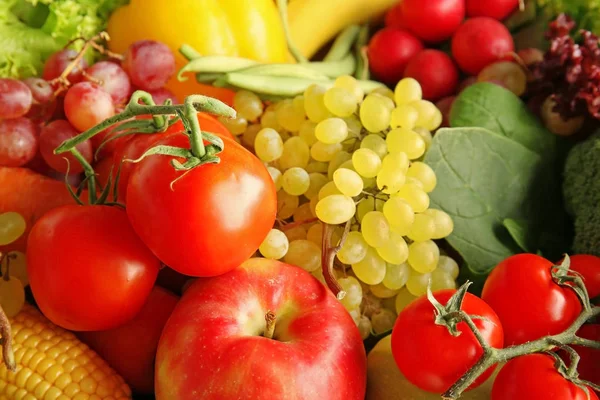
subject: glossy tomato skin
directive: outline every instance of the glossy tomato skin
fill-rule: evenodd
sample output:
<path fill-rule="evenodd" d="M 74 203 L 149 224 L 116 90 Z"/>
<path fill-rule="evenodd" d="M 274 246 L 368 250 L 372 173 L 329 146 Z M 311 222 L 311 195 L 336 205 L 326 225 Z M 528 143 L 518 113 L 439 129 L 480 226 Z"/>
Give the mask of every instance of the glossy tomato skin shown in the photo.
<path fill-rule="evenodd" d="M 407 306 L 399 315 L 392 332 L 392 351 L 397 365 L 404 376 L 416 386 L 426 391 L 434 393 L 443 393 L 477 362 L 484 352 L 469 327 L 463 321 L 456 325 L 461 334 L 453 337 L 446 327 L 434 323 L 434 307 L 424 295 Z M 487 342 L 494 348 L 503 348 L 503 332 L 501 323 L 493 309 L 482 300 L 468 292 L 464 299 L 461 309 L 470 314 L 484 317 L 488 320 L 474 319 L 474 322 Z M 456 290 L 442 290 L 434 293 L 434 297 L 442 304 L 446 304 Z M 469 389 L 479 386 L 491 375 L 495 367 L 492 367 L 480 376 Z"/>
<path fill-rule="evenodd" d="M 391 85 L 395 85 L 402 77 L 407 65 L 417 54 L 423 50 L 423 43 L 412 34 L 404 30 L 393 28 L 384 28 L 376 33 L 371 39 L 368 46 L 367 53 L 369 60 L 369 66 L 373 74 L 382 81 Z"/>
<path fill-rule="evenodd" d="M 159 340 L 163 329 L 167 321 L 178 302 L 179 297 L 161 287 L 155 286 L 152 290 L 146 302 L 138 314 L 131 320 L 123 325 L 110 330 L 89 332 L 79 332 L 77 336 L 95 351 L 119 373 L 136 393 L 143 394 L 152 394 L 154 390 L 154 362 Z"/>
<path fill-rule="evenodd" d="M 578 367 L 579 377 L 584 380 L 600 385 L 600 350 L 595 349 L 588 347 L 572 345 L 572 348 L 580 355 L 580 360 Z M 585 324 L 576 332 L 579 337 L 596 341 L 600 341 L 600 324 Z"/>
<path fill-rule="evenodd" d="M 582 277 L 590 298 L 594 298 L 600 295 L 600 257 L 592 255 L 579 254 L 577 255 L 570 256 L 570 269 L 580 274 Z"/>
<path fill-rule="evenodd" d="M 418 37 L 426 42 L 434 43 L 438 43 L 450 38 L 454 32 L 458 29 L 465 16 L 465 0 L 404 0 L 400 3 L 402 19 L 407 28 Z"/>
<path fill-rule="evenodd" d="M 497 376 L 493 386 L 491 400 L 576 400 L 588 400 L 585 391 L 567 380 L 556 371 L 554 359 L 549 355 L 537 353 L 514 358 L 506 363 Z M 599 400 L 591 388 L 589 400 Z"/>
<path fill-rule="evenodd" d="M 272 227 L 276 217 L 276 193 L 275 186 L 265 166 L 254 155 L 232 140 L 224 139 L 225 149 L 219 154 L 220 164 L 206 164 L 191 170 L 171 187 L 171 183 L 185 172 L 175 171 L 171 163 L 171 156 L 150 156 L 136 165 L 130 177 L 127 193 L 127 212 L 133 227 L 139 236 L 161 261 L 173 269 L 185 275 L 206 277 L 219 275 L 235 268 L 254 253 Z M 155 144 L 189 148 L 188 137 L 174 132 Z"/>
<path fill-rule="evenodd" d="M 557 334 L 568 328 L 581 312 L 581 305 L 574 291 L 566 287 L 562 287 L 553 281 L 551 271 L 553 263 L 536 254 L 518 254 L 505 259 L 492 270 L 485 283 L 482 293 L 482 299 L 495 310 L 503 325 L 506 345 L 521 344 L 528 341 L 535 340 L 547 335 Z"/>
<path fill-rule="evenodd" d="M 29 235 L 27 249 L 27 270 L 33 295 L 41 311 L 54 323 L 66 329 L 76 331 L 87 331 L 111 329 L 132 319 L 142 308 L 156 280 L 160 263 L 135 234 L 124 211 L 118 207 L 68 205 L 51 210 L 36 222 Z"/>
<path fill-rule="evenodd" d="M 404 77 L 411 77 L 415 79 L 420 83 L 422 90 L 423 98 L 431 101 L 435 101 L 455 93 L 459 79 L 459 72 L 452 59 L 445 53 L 441 51 L 432 49 L 428 49 L 422 51 L 412 58 L 406 67 L 404 73 Z"/>

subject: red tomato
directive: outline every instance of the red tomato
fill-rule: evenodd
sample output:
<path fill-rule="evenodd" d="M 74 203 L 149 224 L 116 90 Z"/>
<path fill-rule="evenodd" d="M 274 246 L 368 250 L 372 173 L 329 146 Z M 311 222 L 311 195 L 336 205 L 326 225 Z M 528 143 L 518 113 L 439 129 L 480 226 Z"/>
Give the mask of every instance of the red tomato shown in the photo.
<path fill-rule="evenodd" d="M 151 394 L 154 390 L 154 362 L 160 336 L 165 325 L 173 310 L 178 302 L 179 297 L 164 289 L 154 286 L 146 302 L 140 312 L 131 320 L 125 324 L 110 330 L 78 333 L 78 337 L 100 355 L 113 368 L 122 376 L 135 392 L 142 394 Z"/>
<path fill-rule="evenodd" d="M 201 130 L 209 132 L 217 135 L 221 137 L 225 137 L 230 139 L 234 139 L 234 137 L 229 131 L 218 119 L 211 115 L 206 113 L 199 112 L 197 115 Z M 168 133 L 175 132 L 182 132 L 184 129 L 183 124 L 180 120 L 171 126 L 167 131 Z"/>
<path fill-rule="evenodd" d="M 476 17 L 481 16 L 493 18 L 498 20 L 502 20 L 509 16 L 514 11 L 518 8 L 519 0 L 490 0 L 486 1 L 478 0 L 466 0 L 466 12 L 468 17 Z"/>
<path fill-rule="evenodd" d="M 551 356 L 544 354 L 531 354 L 512 359 L 501 369 L 494 382 L 492 390 L 491 400 L 546 400 L 550 399 L 565 400 L 588 400 L 585 391 L 563 377 L 555 368 L 555 361 Z M 599 400 L 591 388 L 589 400 Z"/>
<path fill-rule="evenodd" d="M 394 85 L 401 79 L 408 63 L 413 57 L 423 49 L 423 43 L 409 32 L 393 28 L 384 28 L 375 34 L 371 39 L 368 46 L 367 52 L 369 60 L 369 67 L 375 76 L 379 78 L 383 82 Z"/>
<path fill-rule="evenodd" d="M 458 85 L 459 75 L 459 71 L 450 57 L 445 53 L 441 51 L 432 49 L 428 49 L 420 52 L 409 61 L 404 72 L 404 77 L 411 77 L 417 80 L 421 85 L 424 99 L 432 101 L 436 101 L 446 96 L 454 94 Z"/>
<path fill-rule="evenodd" d="M 576 255 L 570 256 L 570 269 L 578 273 L 582 276 L 584 282 L 590 298 L 594 298 L 600 295 L 600 257 L 589 255 L 580 254 Z"/>
<path fill-rule="evenodd" d="M 580 357 L 580 361 L 578 365 L 578 370 L 580 378 L 596 384 L 596 385 L 600 385 L 600 350 L 589 348 L 591 347 L 577 346 L 573 345 L 573 349 L 576 350 Z M 600 324 L 585 324 L 576 332 L 579 337 L 596 341 L 600 341 Z"/>
<path fill-rule="evenodd" d="M 68 330 L 83 331 L 111 329 L 132 319 L 142 308 L 156 280 L 160 263 L 137 237 L 128 220 L 126 212 L 117 207 L 68 205 L 51 210 L 36 222 L 29 235 L 27 247 L 27 269 L 31 288 L 37 304 L 46 317 L 56 324 Z"/>
<path fill-rule="evenodd" d="M 385 16 L 385 20 L 384 22 L 386 27 L 401 29 L 407 29 L 406 24 L 404 21 L 402 14 L 401 3 L 399 3 L 393 7 L 388 10 Z"/>
<path fill-rule="evenodd" d="M 401 12 L 402 18 L 408 29 L 418 37 L 426 42 L 434 43 L 438 43 L 449 39 L 458 28 L 462 22 L 465 16 L 465 0 L 403 0 L 401 3 Z"/>
<path fill-rule="evenodd" d="M 127 135 L 110 141 L 105 143 L 102 147 L 98 154 L 98 159 L 103 160 L 101 159 L 107 158 L 113 154 L 114 154 L 116 150 L 126 144 L 129 140 L 133 139 L 131 135 Z M 94 150 L 94 156 L 98 149 L 102 144 L 105 140 L 117 135 L 123 132 L 119 131 L 113 133 L 113 129 L 117 128 L 121 124 L 114 124 L 110 129 L 106 129 L 94 136 L 90 140 Z"/>
<path fill-rule="evenodd" d="M 506 345 L 513 345 L 535 340 L 547 335 L 557 334 L 568 328 L 581 312 L 581 304 L 573 290 L 559 285 L 554 282 L 551 273 L 553 263 L 536 254 L 519 254 L 507 258 L 492 270 L 485 283 L 482 293 L 482 298 L 495 310 L 503 325 Z"/>
<path fill-rule="evenodd" d="M 403 375 L 415 385 L 424 390 L 435 393 L 443 393 L 453 384 L 471 367 L 476 363 L 484 352 L 471 330 L 463 321 L 456 326 L 461 333 L 458 337 L 451 335 L 447 328 L 434 323 L 434 307 L 424 295 L 407 306 L 399 315 L 392 332 L 392 352 L 395 360 Z M 492 347 L 499 348 L 503 347 L 503 332 L 501 323 L 491 307 L 474 295 L 466 293 L 461 309 L 470 314 L 484 317 L 488 320 L 473 319 L 485 339 Z M 457 290 L 442 290 L 434 293 L 435 298 L 442 304 L 446 303 Z M 469 389 L 477 387 L 489 377 L 496 367 L 492 367 L 480 376 Z"/>
<path fill-rule="evenodd" d="M 225 149 L 219 154 L 220 164 L 206 164 L 187 172 L 175 171 L 171 163 L 172 158 L 164 156 L 151 156 L 137 164 L 130 177 L 127 192 L 127 212 L 133 227 L 139 236 L 162 262 L 182 274 L 194 276 L 215 276 L 234 269 L 255 252 L 273 226 L 276 214 L 276 189 L 270 174 L 260 160 L 233 140 L 224 139 Z M 155 144 L 189 148 L 188 136 L 174 132 Z M 171 183 L 184 173 L 186 175 L 171 188 Z"/>

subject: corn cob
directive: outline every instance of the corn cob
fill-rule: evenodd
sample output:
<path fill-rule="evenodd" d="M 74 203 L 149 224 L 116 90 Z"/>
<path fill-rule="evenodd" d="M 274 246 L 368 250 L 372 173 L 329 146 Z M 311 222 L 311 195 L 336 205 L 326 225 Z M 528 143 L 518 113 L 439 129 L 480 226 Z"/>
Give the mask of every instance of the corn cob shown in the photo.
<path fill-rule="evenodd" d="M 0 365 L 0 400 L 114 400 L 131 399 L 131 391 L 123 379 L 103 360 L 86 345 L 81 342 L 71 333 L 54 325 L 32 306 L 26 303 L 21 312 L 9 320 L 12 333 L 12 355 L 10 347 L 10 335 L 6 330 L 2 330 L 3 356 L 6 365 Z M 15 373 L 9 370 L 11 362 L 16 366 Z"/>

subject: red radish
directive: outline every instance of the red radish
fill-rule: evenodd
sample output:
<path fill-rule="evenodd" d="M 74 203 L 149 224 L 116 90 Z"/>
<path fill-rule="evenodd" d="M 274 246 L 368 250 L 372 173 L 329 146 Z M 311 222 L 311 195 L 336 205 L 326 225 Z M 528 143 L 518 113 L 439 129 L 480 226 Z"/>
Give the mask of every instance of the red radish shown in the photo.
<path fill-rule="evenodd" d="M 502 20 L 509 16 L 512 12 L 516 10 L 519 4 L 519 0 L 490 0 L 486 1 L 480 0 L 466 0 L 466 12 L 468 17 L 489 17 L 498 20 Z"/>
<path fill-rule="evenodd" d="M 407 29 L 406 23 L 404 21 L 402 14 L 401 3 L 398 3 L 397 5 L 388 10 L 385 16 L 385 26 L 394 28 L 403 29 Z"/>
<path fill-rule="evenodd" d="M 456 98 L 456 96 L 449 96 L 442 99 L 435 103 L 436 106 L 443 115 L 443 119 L 441 127 L 449 127 L 450 123 L 449 118 L 452 105 Z"/>
<path fill-rule="evenodd" d="M 403 0 L 400 5 L 402 17 L 409 31 L 410 31 L 425 42 L 438 43 L 449 39 L 458 28 L 462 22 L 465 16 L 465 0 Z"/>
<path fill-rule="evenodd" d="M 369 60 L 369 65 L 371 70 L 375 76 L 385 83 L 392 84 L 396 84 L 403 76 L 407 64 L 416 54 L 423 50 L 423 46 L 422 42 L 409 32 L 403 30 L 392 28 L 384 28 L 375 34 L 370 41 L 367 52 Z"/>
<path fill-rule="evenodd" d="M 496 61 L 505 59 L 511 61 L 514 50 L 514 44 L 513 39 L 508 29 L 501 23 L 494 19 L 486 17 L 477 17 L 466 21 L 456 32 L 452 38 L 451 47 L 454 58 L 462 70 L 466 73 L 472 75 L 476 75 L 486 66 Z"/>
<path fill-rule="evenodd" d="M 432 49 L 427 49 L 417 54 L 408 64 L 405 70 L 404 77 L 411 77 L 417 80 L 421 85 L 424 99 L 435 101 L 441 98 L 455 93 L 456 88 L 458 84 L 459 73 L 451 58 L 445 53 L 441 51 Z"/>

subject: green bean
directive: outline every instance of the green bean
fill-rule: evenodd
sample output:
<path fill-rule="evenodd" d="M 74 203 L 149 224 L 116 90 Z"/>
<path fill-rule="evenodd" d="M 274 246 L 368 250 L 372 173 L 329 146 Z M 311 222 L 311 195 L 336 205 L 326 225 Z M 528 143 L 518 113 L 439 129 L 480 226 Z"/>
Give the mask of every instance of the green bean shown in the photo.
<path fill-rule="evenodd" d="M 368 42 L 369 36 L 369 28 L 368 23 L 362 26 L 358 35 L 358 38 L 355 44 L 355 50 L 357 62 L 356 70 L 354 74 L 357 79 L 369 79 L 370 77 L 368 59 L 366 52 L 366 47 Z"/>
<path fill-rule="evenodd" d="M 231 72 L 248 74 L 253 75 L 282 77 L 299 78 L 322 80 L 328 80 L 329 78 L 327 75 L 323 74 L 312 68 L 310 68 L 311 62 L 306 64 L 264 64 L 252 66 L 234 71 Z"/>
<path fill-rule="evenodd" d="M 360 31 L 360 27 L 356 25 L 350 25 L 341 32 L 336 38 L 331 47 L 329 51 L 326 55 L 323 60 L 325 62 L 334 61 L 338 61 L 344 58 L 349 52 L 358 36 Z"/>
<path fill-rule="evenodd" d="M 332 78 L 336 78 L 343 75 L 353 75 L 356 67 L 356 60 L 353 55 L 349 53 L 342 59 L 337 61 L 321 62 L 313 62 L 303 65 Z"/>
<path fill-rule="evenodd" d="M 196 58 L 192 60 L 179 70 L 178 75 L 178 80 L 184 81 L 188 78 L 183 76 L 184 73 L 189 72 L 200 73 L 198 72 L 211 73 L 221 73 L 234 71 L 254 65 L 260 64 L 256 61 L 239 57 L 221 56 L 207 56 L 205 57 Z"/>

